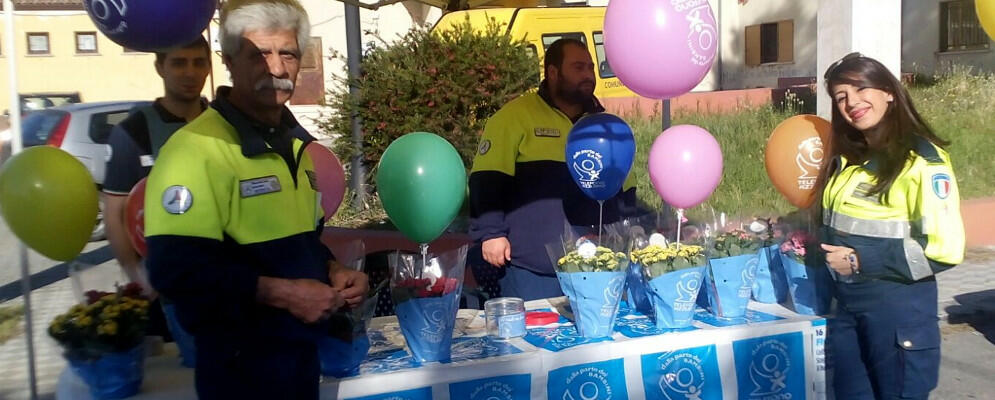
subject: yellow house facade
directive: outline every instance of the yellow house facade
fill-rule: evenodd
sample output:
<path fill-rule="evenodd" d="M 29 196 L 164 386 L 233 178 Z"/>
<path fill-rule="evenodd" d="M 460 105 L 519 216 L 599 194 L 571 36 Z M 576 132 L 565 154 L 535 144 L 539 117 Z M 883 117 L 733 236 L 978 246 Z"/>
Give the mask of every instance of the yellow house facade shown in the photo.
<path fill-rule="evenodd" d="M 162 83 L 154 68 L 154 54 L 128 51 L 99 32 L 84 10 L 80 0 L 15 0 L 15 49 L 7 49 L 5 14 L 0 20 L 0 104 L 0 112 L 10 108 L 8 69 L 8 57 L 16 57 L 17 91 L 22 94 L 45 92 L 69 93 L 78 92 L 83 102 L 126 100 L 146 100 L 161 96 L 163 92 Z M 229 83 L 228 74 L 216 50 L 213 54 L 213 71 L 205 85 L 204 96 L 212 99 L 212 87 Z M 213 21 L 212 28 L 204 32 L 218 32 Z"/>

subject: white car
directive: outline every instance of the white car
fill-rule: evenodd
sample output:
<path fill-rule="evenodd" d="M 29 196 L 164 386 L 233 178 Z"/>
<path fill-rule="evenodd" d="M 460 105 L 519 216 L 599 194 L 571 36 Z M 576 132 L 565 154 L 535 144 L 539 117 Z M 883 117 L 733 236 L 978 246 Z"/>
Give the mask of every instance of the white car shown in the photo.
<path fill-rule="evenodd" d="M 112 127 L 126 118 L 133 107 L 152 104 L 148 101 L 115 101 L 71 104 L 35 111 L 25 116 L 22 122 L 23 147 L 46 145 L 60 148 L 78 159 L 86 166 L 99 190 L 104 180 L 107 159 L 110 155 L 107 143 Z M 10 129 L 0 132 L 0 162 L 6 159 L 10 151 Z M 102 215 L 102 201 L 91 240 L 99 240 L 105 237 Z"/>

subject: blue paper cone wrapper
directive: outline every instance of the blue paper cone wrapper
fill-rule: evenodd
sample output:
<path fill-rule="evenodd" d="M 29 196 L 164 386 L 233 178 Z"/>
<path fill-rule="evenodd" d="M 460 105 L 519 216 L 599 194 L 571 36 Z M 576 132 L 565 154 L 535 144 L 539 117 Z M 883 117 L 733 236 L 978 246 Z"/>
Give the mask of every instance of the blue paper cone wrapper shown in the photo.
<path fill-rule="evenodd" d="M 799 262 L 789 255 L 780 253 L 790 295 L 795 313 L 810 315 L 821 315 L 829 312 L 833 293 L 832 277 L 826 268 L 811 268 Z"/>
<path fill-rule="evenodd" d="M 125 352 L 115 353 L 107 353 L 95 360 L 88 360 L 68 359 L 69 366 L 88 386 L 92 397 L 99 400 L 112 399 L 123 399 L 137 394 L 142 383 L 144 370 L 144 344 Z"/>
<path fill-rule="evenodd" d="M 645 315 L 651 315 L 653 311 L 653 306 L 649 297 L 645 281 L 643 277 L 643 266 L 639 263 L 630 263 L 627 270 L 626 283 L 626 290 L 628 303 L 630 307 L 636 311 Z"/>
<path fill-rule="evenodd" d="M 574 323 L 580 335 L 586 338 L 596 338 L 612 336 L 614 325 L 627 272 L 623 270 L 611 272 L 589 272 L 557 273 L 558 278 L 561 288 L 568 298 L 574 315 Z"/>
<path fill-rule="evenodd" d="M 414 359 L 419 362 L 448 361 L 451 355 L 452 334 L 458 309 L 459 289 L 446 295 L 439 297 L 414 298 L 395 305 L 395 309 L 401 330 Z"/>
<path fill-rule="evenodd" d="M 319 339 L 318 344 L 317 342 L 322 375 L 340 378 L 358 375 L 359 371 L 359 366 L 366 357 L 370 347 L 370 341 L 364 330 L 362 332 L 355 335 L 351 343 L 342 340 L 338 338 L 327 336 Z"/>
<path fill-rule="evenodd" d="M 702 284 L 705 266 L 684 269 L 664 274 L 649 281 L 649 289 L 648 293 L 653 305 L 655 322 L 658 329 L 670 329 L 688 327 L 693 319 L 695 308 L 695 302 Z"/>
<path fill-rule="evenodd" d="M 780 257 L 779 245 L 773 245 L 759 249 L 756 279 L 753 286 L 753 299 L 758 302 L 770 304 L 777 303 L 782 303 L 787 299 L 788 293 L 787 283 Z"/>
<path fill-rule="evenodd" d="M 740 317 L 745 315 L 747 306 L 752 295 L 752 290 L 756 272 L 757 262 L 757 254 L 748 254 L 744 255 L 709 260 L 710 266 L 706 269 L 705 290 L 707 294 L 707 302 L 709 310 L 716 316 L 725 318 Z"/>

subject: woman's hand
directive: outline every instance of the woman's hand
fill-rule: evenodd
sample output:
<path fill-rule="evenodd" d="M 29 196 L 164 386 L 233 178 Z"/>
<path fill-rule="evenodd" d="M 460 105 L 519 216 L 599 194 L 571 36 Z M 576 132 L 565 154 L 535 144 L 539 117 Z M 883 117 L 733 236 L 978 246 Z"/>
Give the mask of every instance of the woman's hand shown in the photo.
<path fill-rule="evenodd" d="M 826 264 L 841 276 L 848 276 L 859 272 L 859 260 L 854 249 L 847 247 L 822 244 L 821 248 L 826 251 Z"/>

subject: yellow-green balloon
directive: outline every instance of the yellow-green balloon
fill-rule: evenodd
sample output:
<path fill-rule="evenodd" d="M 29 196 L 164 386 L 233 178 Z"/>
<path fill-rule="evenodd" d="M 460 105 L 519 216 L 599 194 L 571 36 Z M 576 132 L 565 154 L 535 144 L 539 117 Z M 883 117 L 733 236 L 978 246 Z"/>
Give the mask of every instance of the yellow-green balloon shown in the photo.
<path fill-rule="evenodd" d="M 0 213 L 13 233 L 28 246 L 43 255 L 54 260 L 67 261 L 76 257 L 88 242 L 95 224 L 98 208 L 96 186 L 90 174 L 83 164 L 71 155 L 57 148 L 47 146 L 29 147 L 8 160 L 0 170 Z"/>
<path fill-rule="evenodd" d="M 377 190 L 385 211 L 395 226 L 408 238 L 417 243 L 428 243 L 437 238 L 452 221 L 460 210 L 466 192 L 466 171 L 459 153 L 448 141 L 432 133 L 417 132 L 404 135 L 390 144 L 381 157 L 376 177 Z"/>
<path fill-rule="evenodd" d="M 977 16 L 982 26 L 990 38 L 995 38 L 995 0 L 976 0 L 975 3 Z"/>

